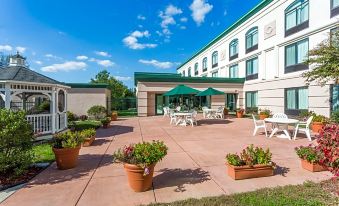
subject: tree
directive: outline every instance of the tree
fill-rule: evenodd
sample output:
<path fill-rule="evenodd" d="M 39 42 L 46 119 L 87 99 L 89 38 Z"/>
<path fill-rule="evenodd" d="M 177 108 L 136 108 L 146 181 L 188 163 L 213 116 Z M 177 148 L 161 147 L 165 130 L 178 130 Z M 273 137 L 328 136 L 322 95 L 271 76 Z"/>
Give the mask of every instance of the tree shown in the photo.
<path fill-rule="evenodd" d="M 120 81 L 115 78 L 112 76 L 110 74 L 107 70 L 102 70 L 104 71 L 101 71 L 96 75 L 94 79 L 91 79 L 91 83 L 105 83 L 109 85 L 110 86 L 108 86 L 112 93 L 112 99 L 117 98 L 132 97 L 136 96 L 135 95 L 132 89 L 130 89 Z"/>
<path fill-rule="evenodd" d="M 312 82 L 316 82 L 319 85 L 324 86 L 327 82 L 333 81 L 337 84 L 339 84 L 339 31 L 337 31 L 330 35 L 329 34 L 329 38 L 322 42 L 313 49 L 309 51 L 309 59 L 304 63 L 306 64 L 315 66 L 313 67 L 315 68 L 302 74 L 303 77 L 306 78 L 306 83 L 309 84 Z"/>

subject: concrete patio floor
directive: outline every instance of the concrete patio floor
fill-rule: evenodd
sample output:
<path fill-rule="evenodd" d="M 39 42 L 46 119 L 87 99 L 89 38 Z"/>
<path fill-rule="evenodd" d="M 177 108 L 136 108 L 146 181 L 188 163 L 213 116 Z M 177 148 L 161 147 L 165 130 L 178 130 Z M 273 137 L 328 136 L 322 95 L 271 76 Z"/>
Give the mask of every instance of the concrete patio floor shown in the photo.
<path fill-rule="evenodd" d="M 315 181 L 317 182 L 332 177 L 329 172 L 312 173 L 302 169 L 298 158 L 294 151 L 295 146 L 310 144 L 305 137 L 294 141 L 286 139 L 266 138 L 262 133 L 252 137 L 253 127 L 253 120 L 245 118 L 241 119 L 230 118 L 226 120 L 200 120 L 198 127 L 169 126 L 169 119 L 161 117 L 146 117 L 144 118 L 130 118 L 112 122 L 112 126 L 108 129 L 99 129 L 94 146 L 82 148 L 78 168 L 64 171 L 57 170 L 55 163 L 37 176 L 23 188 L 16 192 L 1 204 L 6 206 L 31 205 L 37 206 L 54 205 L 106 205 L 123 206 L 145 204 L 153 202 L 170 202 L 190 198 L 199 198 L 207 196 L 214 196 L 255 190 L 261 188 L 287 185 L 292 184 L 300 184 L 307 180 Z M 154 140 L 164 140 L 169 148 L 168 155 L 156 165 L 152 190 L 142 193 L 135 193 L 129 188 L 122 164 L 112 164 L 112 153 L 118 148 L 126 144 Z M 249 144 L 269 148 L 273 154 L 273 160 L 278 166 L 274 176 L 254 179 L 240 180 L 236 181 L 227 176 L 225 161 L 225 154 L 239 152 Z"/>

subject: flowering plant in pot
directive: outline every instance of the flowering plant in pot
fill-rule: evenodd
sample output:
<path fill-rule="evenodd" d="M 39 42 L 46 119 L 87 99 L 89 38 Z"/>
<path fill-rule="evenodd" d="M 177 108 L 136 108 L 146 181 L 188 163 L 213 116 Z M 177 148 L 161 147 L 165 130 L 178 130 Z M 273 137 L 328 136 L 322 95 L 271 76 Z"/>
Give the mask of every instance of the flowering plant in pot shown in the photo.
<path fill-rule="evenodd" d="M 87 147 L 91 145 L 95 139 L 96 137 L 96 130 L 93 128 L 89 128 L 91 129 L 86 129 L 81 131 L 80 133 L 82 136 L 84 140 L 82 146 Z"/>
<path fill-rule="evenodd" d="M 105 118 L 104 118 L 100 120 L 103 126 L 103 128 L 106 128 L 104 129 L 108 128 L 108 126 L 111 121 L 111 119 L 107 117 Z"/>
<path fill-rule="evenodd" d="M 154 168 L 157 162 L 161 160 L 166 156 L 168 148 L 162 141 L 153 141 L 151 142 L 144 142 L 136 144 L 132 144 L 128 146 L 124 146 L 123 148 L 119 149 L 113 154 L 114 162 L 122 162 L 128 177 L 128 181 L 131 188 L 136 192 L 142 192 L 146 191 L 151 188 L 152 184 Z"/>
<path fill-rule="evenodd" d="M 314 113 L 311 115 L 313 116 L 312 125 L 312 131 L 316 133 L 320 133 L 318 132 L 325 126 L 328 121 L 328 120 L 325 116 L 321 115 L 318 115 Z"/>
<path fill-rule="evenodd" d="M 79 157 L 79 151 L 81 147 L 81 142 L 82 144 L 83 140 L 82 134 L 81 136 L 79 132 L 75 132 L 67 131 L 69 132 L 59 133 L 53 136 L 53 151 L 55 155 L 56 159 L 57 167 L 62 170 L 73 168 L 77 165 L 78 155 Z"/>
<path fill-rule="evenodd" d="M 236 114 L 237 118 L 242 118 L 245 111 L 243 108 L 237 108 L 236 110 Z"/>
<path fill-rule="evenodd" d="M 235 154 L 227 154 L 226 157 L 228 172 L 229 176 L 236 180 L 243 179 L 271 176 L 273 175 L 274 168 L 274 164 L 271 160 L 272 154 L 269 149 L 263 150 L 265 149 L 258 147 L 254 147 L 252 143 L 251 145 L 245 148 L 240 154 L 241 155 Z"/>
<path fill-rule="evenodd" d="M 306 147 L 302 146 L 298 147 L 296 147 L 295 150 L 301 161 L 302 168 L 313 172 L 325 171 L 326 169 L 327 168 L 319 164 L 319 160 L 321 159 L 322 154 L 318 151 L 317 151 L 316 147 L 310 145 Z"/>
<path fill-rule="evenodd" d="M 264 120 L 264 119 L 269 117 L 271 115 L 271 111 L 268 109 L 259 109 L 259 118 L 260 120 Z"/>

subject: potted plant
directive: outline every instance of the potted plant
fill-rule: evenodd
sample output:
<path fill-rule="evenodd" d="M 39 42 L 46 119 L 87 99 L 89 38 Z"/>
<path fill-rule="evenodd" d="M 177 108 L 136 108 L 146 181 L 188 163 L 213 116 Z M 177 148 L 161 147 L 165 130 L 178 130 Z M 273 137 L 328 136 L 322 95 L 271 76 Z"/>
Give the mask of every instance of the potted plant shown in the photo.
<path fill-rule="evenodd" d="M 89 128 L 91 129 L 86 129 L 81 131 L 80 134 L 81 134 L 83 139 L 84 139 L 82 146 L 87 147 L 91 145 L 95 139 L 96 137 L 96 130 L 93 128 Z"/>
<path fill-rule="evenodd" d="M 224 112 L 223 110 L 224 116 L 228 115 L 229 112 L 229 108 L 228 107 L 224 107 Z"/>
<path fill-rule="evenodd" d="M 55 135 L 54 134 L 53 141 L 53 148 L 52 148 L 55 155 L 57 165 L 58 169 L 64 170 L 67 169 L 74 168 L 77 164 L 78 157 L 79 155 L 79 151 L 81 147 L 81 143 L 83 142 L 83 139 L 79 132 L 75 132 L 67 131 L 69 132 L 59 133 Z"/>
<path fill-rule="evenodd" d="M 242 118 L 245 110 L 241 108 L 237 108 L 236 110 L 236 114 L 237 118 Z"/>
<path fill-rule="evenodd" d="M 260 120 L 264 120 L 264 119 L 269 117 L 271 115 L 271 111 L 268 109 L 259 109 L 259 118 Z"/>
<path fill-rule="evenodd" d="M 127 174 L 129 184 L 132 189 L 136 192 L 141 192 L 146 191 L 151 188 L 152 184 L 154 168 L 157 162 L 161 160 L 167 153 L 168 149 L 164 143 L 160 141 L 154 141 L 152 142 L 144 142 L 133 145 L 125 146 L 123 148 L 119 149 L 113 154 L 114 162 L 122 162 L 125 170 Z"/>
<path fill-rule="evenodd" d="M 327 118 L 326 117 L 322 115 L 318 115 L 314 113 L 313 115 L 312 126 L 312 131 L 315 133 L 319 133 L 320 130 L 325 126 L 327 122 Z"/>
<path fill-rule="evenodd" d="M 233 154 L 227 154 L 226 156 L 228 175 L 232 178 L 236 180 L 252 178 L 263 177 L 268 176 L 272 176 L 274 171 L 274 164 L 271 160 L 272 154 L 269 149 L 265 150 L 259 147 L 255 147 L 251 145 L 242 150 L 241 155 Z"/>
<path fill-rule="evenodd" d="M 301 160 L 301 162 L 302 168 L 308 170 L 312 172 L 316 172 L 323 171 L 327 170 L 324 166 L 320 165 L 319 162 L 321 154 L 317 151 L 315 147 L 309 146 L 305 147 L 301 146 L 296 148 L 295 149 L 297 154 Z"/>
<path fill-rule="evenodd" d="M 113 111 L 111 115 L 111 121 L 117 121 L 118 116 L 118 112 L 117 111 Z"/>
<path fill-rule="evenodd" d="M 102 119 L 101 118 L 101 122 L 103 126 L 103 128 L 106 128 L 104 129 L 108 128 L 109 124 L 111 120 L 111 119 L 107 117 Z"/>

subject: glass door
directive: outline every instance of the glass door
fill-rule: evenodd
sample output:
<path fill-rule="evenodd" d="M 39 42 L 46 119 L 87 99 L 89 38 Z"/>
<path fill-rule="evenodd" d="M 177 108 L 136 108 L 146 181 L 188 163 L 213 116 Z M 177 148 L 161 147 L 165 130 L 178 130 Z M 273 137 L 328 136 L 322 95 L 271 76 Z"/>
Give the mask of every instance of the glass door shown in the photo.
<path fill-rule="evenodd" d="M 158 115 L 162 115 L 163 113 L 164 102 L 164 98 L 162 94 L 156 94 L 155 97 L 155 111 L 156 109 L 155 114 Z"/>
<path fill-rule="evenodd" d="M 237 94 L 226 94 L 226 105 L 229 109 L 231 111 L 235 111 L 237 107 L 236 103 L 237 101 Z"/>

